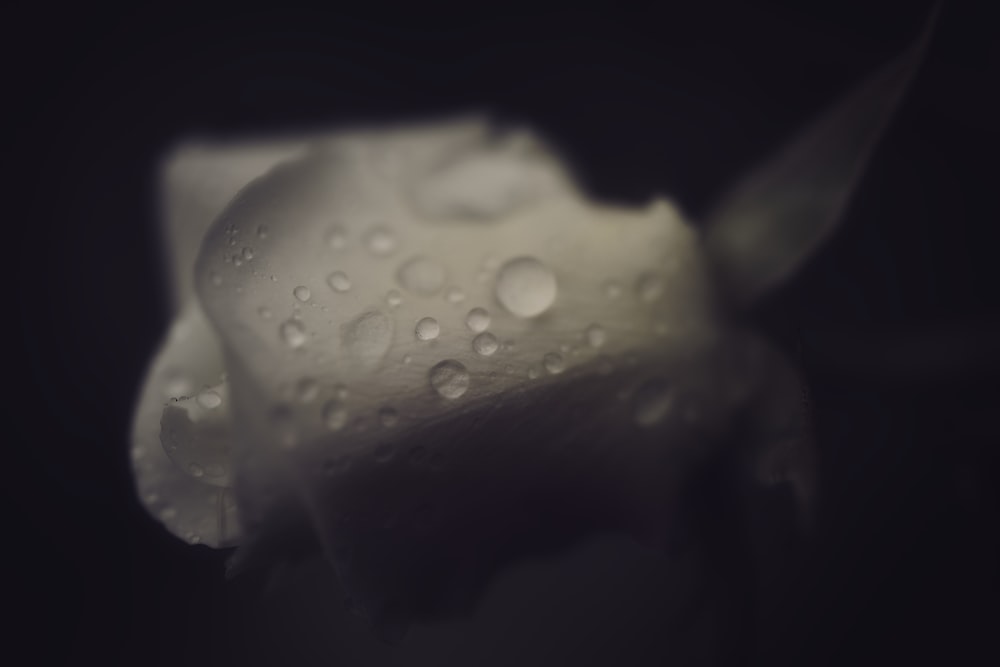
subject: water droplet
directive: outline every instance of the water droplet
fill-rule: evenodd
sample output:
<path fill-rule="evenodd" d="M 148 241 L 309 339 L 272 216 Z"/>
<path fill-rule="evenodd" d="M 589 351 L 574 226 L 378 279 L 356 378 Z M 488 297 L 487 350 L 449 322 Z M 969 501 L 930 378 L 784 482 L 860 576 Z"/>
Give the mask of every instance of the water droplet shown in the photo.
<path fill-rule="evenodd" d="M 342 326 L 342 340 L 347 356 L 354 362 L 369 366 L 378 363 L 387 353 L 392 343 L 394 331 L 394 321 L 380 311 L 370 311 L 362 314 L 350 322 Z"/>
<path fill-rule="evenodd" d="M 259 316 L 263 319 L 271 319 L 272 314 L 269 308 L 261 306 L 258 310 Z"/>
<path fill-rule="evenodd" d="M 440 330 L 440 326 L 436 319 L 429 317 L 424 317 L 417 322 L 415 329 L 415 335 L 418 340 L 432 340 L 438 337 Z"/>
<path fill-rule="evenodd" d="M 342 293 L 348 291 L 351 287 L 351 282 L 348 276 L 343 271 L 334 271 L 327 277 L 327 282 L 334 291 Z"/>
<path fill-rule="evenodd" d="M 376 227 L 366 233 L 363 242 L 370 253 L 376 256 L 381 257 L 389 256 L 394 253 L 397 247 L 397 242 L 395 234 L 389 229 L 385 227 Z"/>
<path fill-rule="evenodd" d="M 302 286 L 296 286 L 293 291 L 295 298 L 302 302 L 307 302 L 311 297 L 311 292 L 308 287 Z"/>
<path fill-rule="evenodd" d="M 307 341 L 308 338 L 303 323 L 295 319 L 290 319 L 285 321 L 280 325 L 279 329 L 281 337 L 290 348 L 295 349 L 302 347 Z"/>
<path fill-rule="evenodd" d="M 540 375 L 540 371 L 534 367 L 529 368 L 527 375 L 529 379 L 537 379 Z"/>
<path fill-rule="evenodd" d="M 441 265 L 423 256 L 417 256 L 404 263 L 397 272 L 397 280 L 402 287 L 410 292 L 424 296 L 432 296 L 440 292 L 446 279 L 446 272 Z"/>
<path fill-rule="evenodd" d="M 334 249 L 341 249 L 345 247 L 347 243 L 347 239 L 346 230 L 340 226 L 334 226 L 329 229 L 326 236 L 327 244 Z"/>
<path fill-rule="evenodd" d="M 326 402 L 322 409 L 322 419 L 327 428 L 333 431 L 337 431 L 341 429 L 346 425 L 349 415 L 345 407 L 337 401 L 332 400 Z"/>
<path fill-rule="evenodd" d="M 341 400 L 345 400 L 348 396 L 348 391 L 346 387 L 342 384 L 334 385 L 334 394 L 337 398 Z"/>
<path fill-rule="evenodd" d="M 594 348 L 598 348 L 604 345 L 607 337 L 606 332 L 600 325 L 592 324 L 585 331 L 586 338 L 589 345 Z"/>
<path fill-rule="evenodd" d="M 466 299 L 464 292 L 460 289 L 456 287 L 452 287 L 447 290 L 445 295 L 445 299 L 450 303 L 456 304 L 460 303 Z"/>
<path fill-rule="evenodd" d="M 161 521 L 169 521 L 173 519 L 177 516 L 177 512 L 175 508 L 171 507 L 165 507 L 159 512 L 158 516 Z"/>
<path fill-rule="evenodd" d="M 396 425 L 399 420 L 398 412 L 393 408 L 389 406 L 384 406 L 379 411 L 378 415 L 379 423 L 385 428 L 390 428 Z"/>
<path fill-rule="evenodd" d="M 277 276 L 272 274 L 269 279 L 272 281 L 270 282 L 278 282 L 278 280 Z"/>
<path fill-rule="evenodd" d="M 644 427 L 648 427 L 657 424 L 670 412 L 673 404 L 673 396 L 669 384 L 661 380 L 650 380 L 645 383 L 637 390 L 634 417 L 637 424 Z"/>
<path fill-rule="evenodd" d="M 499 270 L 496 286 L 496 296 L 503 306 L 515 316 L 526 318 L 538 316 L 550 308 L 555 301 L 557 294 L 557 286 L 554 274 L 546 265 L 531 257 L 520 257 L 509 261 Z"/>
<path fill-rule="evenodd" d="M 412 356 L 410 355 L 405 355 L 402 360 L 402 362 L 406 365 L 408 365 L 412 363 Z"/>
<path fill-rule="evenodd" d="M 260 225 L 257 230 L 257 234 L 259 238 L 264 239 L 268 238 L 269 230 L 266 225 Z"/>
<path fill-rule="evenodd" d="M 201 478 L 204 474 L 204 469 L 199 465 L 195 463 L 191 463 L 188 467 L 188 471 L 190 475 L 196 478 Z"/>
<path fill-rule="evenodd" d="M 219 407 L 222 403 L 222 398 L 217 392 L 209 390 L 204 390 L 198 394 L 197 399 L 196 399 L 199 406 L 206 409 L 213 409 Z"/>
<path fill-rule="evenodd" d="M 549 373 L 554 375 L 563 372 L 565 369 L 565 363 L 562 356 L 556 353 L 548 353 L 543 358 L 543 364 L 545 368 Z"/>
<path fill-rule="evenodd" d="M 466 318 L 466 325 L 472 332 L 481 333 L 487 329 L 491 320 L 490 315 L 486 309 L 477 307 L 469 311 Z"/>
<path fill-rule="evenodd" d="M 248 261 L 252 260 L 254 257 L 254 252 L 252 248 L 248 247 L 244 247 L 242 251 L 242 256 L 243 260 Z"/>
<path fill-rule="evenodd" d="M 210 279 L 212 284 L 217 287 L 222 285 L 222 277 L 218 273 L 212 272 L 210 275 Z"/>
<path fill-rule="evenodd" d="M 639 299 L 646 302 L 651 302 L 657 300 L 663 295 L 664 289 L 664 284 L 662 278 L 655 274 L 651 273 L 644 273 L 639 276 L 636 283 L 636 292 Z"/>
<path fill-rule="evenodd" d="M 402 297 L 401 293 L 397 290 L 392 289 L 388 291 L 386 295 L 386 301 L 390 308 L 394 308 L 399 306 L 402 302 Z"/>
<path fill-rule="evenodd" d="M 433 389 L 444 398 L 455 399 L 463 395 L 468 389 L 470 382 L 470 376 L 464 365 L 454 360 L 449 359 L 441 362 L 432 367 L 429 374 L 429 380 Z"/>
<path fill-rule="evenodd" d="M 616 299 L 620 297 L 622 292 L 622 289 L 618 281 L 610 280 L 604 283 L 604 291 L 606 296 L 610 299 Z"/>
<path fill-rule="evenodd" d="M 300 402 L 307 403 L 313 401 L 317 396 L 319 392 L 319 385 L 313 378 L 304 378 L 296 385 L 296 396 Z"/>
<path fill-rule="evenodd" d="M 472 344 L 475 352 L 482 356 L 491 356 L 496 352 L 499 346 L 498 340 L 492 333 L 484 332 L 475 337 Z"/>

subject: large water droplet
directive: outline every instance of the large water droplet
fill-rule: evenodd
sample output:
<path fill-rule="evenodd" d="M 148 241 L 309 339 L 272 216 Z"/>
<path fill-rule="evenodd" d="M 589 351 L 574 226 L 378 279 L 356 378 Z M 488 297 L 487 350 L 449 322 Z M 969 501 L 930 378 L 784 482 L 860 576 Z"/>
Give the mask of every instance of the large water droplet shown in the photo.
<path fill-rule="evenodd" d="M 334 271 L 327 277 L 327 282 L 334 291 L 342 293 L 348 291 L 351 287 L 351 282 L 348 276 L 343 271 Z"/>
<path fill-rule="evenodd" d="M 213 409 L 219 407 L 222 403 L 222 398 L 217 392 L 209 390 L 204 390 L 198 394 L 197 399 L 198 405 L 206 409 Z"/>
<path fill-rule="evenodd" d="M 432 387 L 442 398 L 455 399 L 463 395 L 468 389 L 470 382 L 470 377 L 466 367 L 457 361 L 451 359 L 440 362 L 432 367 L 429 373 L 429 380 Z"/>
<path fill-rule="evenodd" d="M 509 261 L 500 268 L 496 285 L 496 296 L 503 306 L 514 315 L 524 318 L 534 317 L 543 313 L 553 305 L 557 295 L 557 286 L 554 274 L 545 264 L 532 257 L 520 257 Z"/>
<path fill-rule="evenodd" d="M 498 340 L 492 333 L 484 332 L 475 337 L 472 344 L 475 352 L 482 356 L 491 356 L 496 352 L 499 346 Z"/>
<path fill-rule="evenodd" d="M 543 358 L 543 364 L 545 368 L 549 373 L 554 375 L 563 372 L 565 369 L 565 363 L 563 357 L 557 353 L 548 353 Z"/>
<path fill-rule="evenodd" d="M 307 302 L 311 297 L 311 291 L 306 287 L 301 285 L 294 288 L 293 293 L 296 299 L 302 302 Z"/>
<path fill-rule="evenodd" d="M 365 246 L 371 254 L 380 257 L 385 257 L 394 253 L 397 247 L 397 242 L 395 234 L 389 229 L 385 227 L 376 227 L 366 233 L 363 240 Z"/>
<path fill-rule="evenodd" d="M 417 322 L 415 329 L 415 335 L 418 340 L 432 340 L 438 337 L 440 330 L 440 326 L 436 319 L 429 317 L 424 317 Z"/>
<path fill-rule="evenodd" d="M 325 403 L 322 409 L 322 418 L 324 423 L 329 430 L 336 431 L 342 429 L 347 423 L 349 416 L 347 409 L 338 401 L 330 400 Z"/>
<path fill-rule="evenodd" d="M 346 348 L 346 352 L 352 361 L 370 365 L 382 359 L 387 352 L 392 342 L 394 328 L 393 321 L 386 315 L 378 310 L 361 314 L 358 318 L 342 326 L 342 339 Z"/>
<path fill-rule="evenodd" d="M 424 296 L 432 296 L 438 293 L 442 288 L 446 279 L 446 272 L 441 265 L 423 256 L 419 256 L 410 259 L 401 266 L 397 274 L 397 280 L 402 287 L 410 292 Z"/>
<path fill-rule="evenodd" d="M 281 336 L 284 341 L 290 348 L 295 349 L 304 345 L 307 341 L 307 337 L 304 324 L 300 321 L 295 319 L 290 319 L 285 321 L 280 325 L 279 330 Z"/>
<path fill-rule="evenodd" d="M 469 329 L 476 333 L 480 333 L 486 330 L 490 323 L 490 316 L 487 310 L 477 307 L 469 311 L 466 318 L 466 324 Z"/>
<path fill-rule="evenodd" d="M 635 420 L 638 425 L 645 427 L 653 426 L 662 420 L 670 411 L 673 405 L 673 395 L 669 384 L 662 380 L 650 380 L 645 383 L 637 390 L 635 398 Z"/>

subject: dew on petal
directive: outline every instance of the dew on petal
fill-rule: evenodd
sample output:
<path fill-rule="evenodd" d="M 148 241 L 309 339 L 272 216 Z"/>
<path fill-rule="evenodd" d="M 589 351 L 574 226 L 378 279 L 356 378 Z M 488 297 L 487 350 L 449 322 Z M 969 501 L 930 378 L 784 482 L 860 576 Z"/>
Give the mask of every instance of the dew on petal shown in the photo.
<path fill-rule="evenodd" d="M 470 376 L 465 366 L 457 361 L 449 359 L 441 362 L 432 367 L 429 374 L 429 380 L 433 389 L 444 398 L 455 399 L 463 395 L 468 389 L 470 382 Z"/>
<path fill-rule="evenodd" d="M 535 317 L 545 312 L 554 304 L 558 292 L 555 276 L 549 267 L 533 257 L 520 257 L 508 261 L 499 269 L 496 287 L 496 295 L 501 304 L 510 312 L 516 316 L 523 318 Z"/>
<path fill-rule="evenodd" d="M 466 326 L 472 331 L 476 333 L 480 333 L 486 330 L 489 326 L 491 320 L 489 312 L 482 307 L 477 307 L 470 310 L 466 318 Z"/>

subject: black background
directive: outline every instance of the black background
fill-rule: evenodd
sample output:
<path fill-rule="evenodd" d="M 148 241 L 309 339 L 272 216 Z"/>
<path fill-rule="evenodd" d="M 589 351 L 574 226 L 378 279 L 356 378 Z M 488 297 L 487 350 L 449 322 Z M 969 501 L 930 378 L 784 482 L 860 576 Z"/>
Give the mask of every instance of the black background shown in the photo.
<path fill-rule="evenodd" d="M 573 158 L 586 185 L 601 197 L 639 205 L 657 191 L 672 196 L 696 219 L 723 187 L 913 39 L 930 10 L 926 3 L 802 3 L 796 10 L 771 3 L 665 3 L 655 11 L 619 9 L 520 10 L 492 4 L 437 18 L 416 9 L 242 10 L 224 15 L 172 7 L 94 15 L 92 8 L 43 7 L 39 16 L 7 16 L 8 183 L 6 332 L 13 336 L 3 477 L 4 637 L 26 645 L 33 664 L 75 664 L 95 658 L 108 665 L 276 664 L 286 648 L 290 665 L 333 662 L 298 643 L 298 635 L 261 609 L 259 579 L 223 582 L 224 554 L 182 544 L 165 534 L 135 500 L 126 456 L 128 422 L 146 365 L 167 325 L 165 290 L 154 231 L 156 159 L 176 140 L 193 133 L 238 135 L 244 131 L 482 109 L 530 122 Z M 995 31 L 986 17 L 958 4 L 945 6 L 923 68 L 877 153 L 837 236 L 798 277 L 761 308 L 760 321 L 790 350 L 793 329 L 801 329 L 804 368 L 815 401 L 826 494 L 822 528 L 769 631 L 768 659 L 806 665 L 874 664 L 919 659 L 948 664 L 994 664 L 998 642 L 996 477 L 1000 424 L 996 366 L 966 362 L 961 371 L 848 369 L 812 343 L 833 331 L 898 338 L 946 323 L 980 334 L 970 354 L 995 355 L 996 295 L 998 108 Z M 640 660 L 634 645 L 625 664 Z"/>

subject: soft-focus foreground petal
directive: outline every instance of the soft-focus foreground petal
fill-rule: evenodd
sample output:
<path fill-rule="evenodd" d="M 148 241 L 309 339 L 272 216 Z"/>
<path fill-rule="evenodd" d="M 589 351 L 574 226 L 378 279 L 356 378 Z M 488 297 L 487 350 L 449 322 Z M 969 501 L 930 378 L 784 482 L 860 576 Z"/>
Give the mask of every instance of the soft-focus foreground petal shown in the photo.
<path fill-rule="evenodd" d="M 232 414 L 235 488 L 247 541 L 242 557 L 268 541 L 267 532 L 304 516 L 356 606 L 388 634 L 414 614 L 445 613 L 472 603 L 494 569 L 523 552 L 570 543 L 593 531 L 627 531 L 648 542 L 662 543 L 683 481 L 739 419 L 762 444 L 776 432 L 790 439 L 798 412 L 798 396 L 772 381 L 784 362 L 767 346 L 718 315 L 694 229 L 662 198 L 637 211 L 585 201 L 552 153 L 525 132 L 495 135 L 485 122 L 461 122 L 347 134 L 279 167 L 241 191 L 207 234 L 197 265 L 197 288 L 206 313 L 223 340 Z M 777 461 L 765 476 L 776 480 Z"/>
<path fill-rule="evenodd" d="M 166 265 L 170 268 L 171 305 L 175 319 L 146 376 L 134 414 L 132 428 L 132 457 L 137 489 L 145 508 L 179 538 L 218 547 L 231 545 L 240 535 L 235 503 L 229 484 L 229 404 L 226 386 L 220 382 L 224 370 L 220 345 L 193 294 L 193 271 L 195 255 L 211 223 L 243 186 L 279 162 L 302 153 L 307 143 L 302 138 L 272 141 L 210 142 L 192 140 L 172 150 L 161 166 L 160 201 Z"/>

